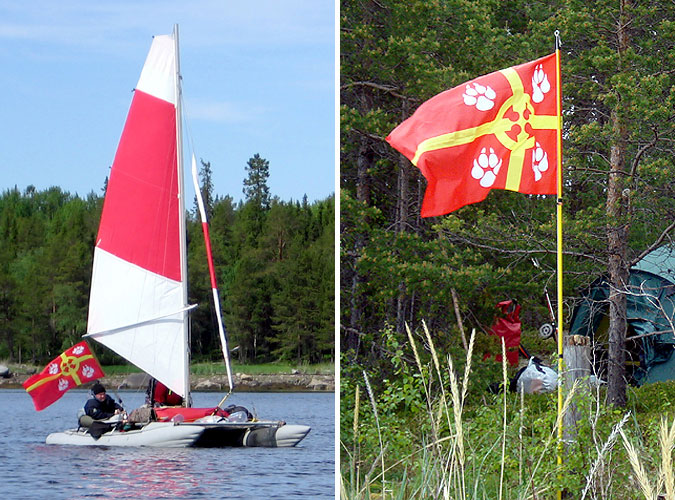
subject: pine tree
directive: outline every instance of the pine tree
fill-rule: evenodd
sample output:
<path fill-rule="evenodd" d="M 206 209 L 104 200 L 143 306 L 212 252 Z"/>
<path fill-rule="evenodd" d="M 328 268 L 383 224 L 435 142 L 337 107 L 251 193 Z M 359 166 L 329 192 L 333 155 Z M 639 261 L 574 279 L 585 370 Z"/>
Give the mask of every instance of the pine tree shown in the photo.
<path fill-rule="evenodd" d="M 267 183 L 269 176 L 269 162 L 256 153 L 247 163 L 246 172 L 247 170 L 247 177 L 244 181 L 244 186 L 243 191 L 247 202 L 252 202 L 258 207 L 263 210 L 268 210 L 270 203 L 270 192 Z"/>
<path fill-rule="evenodd" d="M 201 166 L 199 170 L 200 190 L 207 215 L 210 219 L 213 213 L 215 200 L 214 199 L 214 187 L 212 179 L 212 171 L 210 162 L 206 162 L 202 159 L 200 159 Z M 199 218 L 199 209 L 196 194 L 193 202 L 194 207 L 193 210 L 197 218 Z"/>

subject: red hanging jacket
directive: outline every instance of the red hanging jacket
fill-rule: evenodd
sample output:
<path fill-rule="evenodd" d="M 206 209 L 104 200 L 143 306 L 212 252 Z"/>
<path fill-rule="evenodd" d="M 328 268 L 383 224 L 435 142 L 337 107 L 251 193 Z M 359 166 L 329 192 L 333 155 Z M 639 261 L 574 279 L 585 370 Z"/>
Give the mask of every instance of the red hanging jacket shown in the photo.
<path fill-rule="evenodd" d="M 162 405 L 171 406 L 177 406 L 181 405 L 183 400 L 181 396 L 172 391 L 159 381 L 156 380 L 153 395 L 153 401 Z"/>
<path fill-rule="evenodd" d="M 507 360 L 510 365 L 514 366 L 518 364 L 519 347 L 521 336 L 521 322 L 519 318 L 519 313 L 522 307 L 512 300 L 507 300 L 497 304 L 501 309 L 505 316 L 497 319 L 490 332 L 491 335 L 496 335 L 504 339 Z M 502 358 L 501 353 L 495 356 L 496 361 L 501 362 Z M 485 358 L 491 357 L 487 353 Z"/>

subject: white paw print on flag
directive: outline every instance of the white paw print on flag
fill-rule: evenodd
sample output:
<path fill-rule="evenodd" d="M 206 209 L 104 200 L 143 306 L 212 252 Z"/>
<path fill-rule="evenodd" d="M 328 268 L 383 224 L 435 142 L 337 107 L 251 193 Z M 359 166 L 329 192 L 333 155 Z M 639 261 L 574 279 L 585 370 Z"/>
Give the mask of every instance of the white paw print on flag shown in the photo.
<path fill-rule="evenodd" d="M 48 369 L 48 373 L 51 375 L 53 375 L 59 372 L 59 365 L 55 363 L 53 363 L 49 365 Z"/>
<path fill-rule="evenodd" d="M 69 385 L 69 381 L 65 379 L 60 379 L 58 383 L 58 390 L 63 392 L 64 391 L 68 388 Z"/>
<path fill-rule="evenodd" d="M 535 181 L 539 181 L 542 177 L 542 172 L 548 171 L 548 159 L 547 154 L 541 146 L 539 142 L 536 142 L 535 147 L 532 153 L 532 169 L 535 177 Z"/>
<path fill-rule="evenodd" d="M 493 148 L 489 148 L 489 153 L 487 148 L 482 148 L 478 158 L 474 159 L 471 175 L 474 179 L 479 180 L 480 185 L 485 188 L 490 188 L 494 183 L 498 174 L 503 161 L 498 158 Z"/>
<path fill-rule="evenodd" d="M 91 378 L 93 376 L 94 372 L 94 368 L 88 365 L 84 365 L 82 369 L 82 373 L 83 377 L 87 378 Z"/>
<path fill-rule="evenodd" d="M 78 355 L 79 355 L 84 351 L 84 347 L 82 346 L 78 346 L 73 349 L 73 354 Z"/>
<path fill-rule="evenodd" d="M 535 103 L 541 103 L 545 96 L 543 95 L 550 91 L 551 87 L 547 76 L 543 69 L 543 65 L 539 64 L 535 68 L 532 78 L 532 84 L 533 88 L 532 99 Z"/>
<path fill-rule="evenodd" d="M 494 100 L 496 97 L 495 91 L 489 86 L 484 86 L 478 83 L 472 83 L 473 87 L 469 84 L 467 84 L 463 97 L 464 103 L 469 106 L 475 106 L 480 111 L 488 111 L 494 107 Z"/>

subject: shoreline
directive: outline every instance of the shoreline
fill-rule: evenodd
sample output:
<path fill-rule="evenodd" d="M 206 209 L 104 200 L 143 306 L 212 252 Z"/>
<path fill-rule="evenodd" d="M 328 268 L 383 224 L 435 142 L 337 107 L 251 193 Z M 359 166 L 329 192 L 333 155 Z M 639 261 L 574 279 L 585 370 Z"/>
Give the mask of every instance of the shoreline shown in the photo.
<path fill-rule="evenodd" d="M 310 374 L 266 374 L 252 375 L 240 373 L 235 373 L 234 379 L 235 386 L 238 391 L 251 392 L 335 392 L 335 380 L 334 375 Z M 136 390 L 146 388 L 149 380 L 148 374 L 140 373 L 130 373 L 132 374 L 109 376 L 101 378 L 100 382 L 107 387 L 119 390 L 129 389 Z M 223 392 L 227 387 L 227 377 L 223 375 L 213 375 L 209 376 L 191 376 L 191 391 L 208 392 Z M 30 376 L 23 374 L 14 374 L 8 378 L 0 378 L 0 389 L 21 389 L 23 383 Z M 88 388 L 89 384 L 84 384 L 81 388 Z"/>

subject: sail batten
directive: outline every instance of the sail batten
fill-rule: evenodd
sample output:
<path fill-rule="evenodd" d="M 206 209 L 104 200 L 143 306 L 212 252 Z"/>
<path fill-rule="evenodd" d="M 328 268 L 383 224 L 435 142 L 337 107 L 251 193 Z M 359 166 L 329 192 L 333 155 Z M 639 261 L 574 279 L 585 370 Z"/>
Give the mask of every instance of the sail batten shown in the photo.
<path fill-rule="evenodd" d="M 112 335 L 136 328 L 149 325 L 154 322 L 158 322 L 167 319 L 168 317 L 184 313 L 192 310 L 198 307 L 198 304 L 191 304 L 179 310 L 171 312 L 145 320 L 112 329 L 101 331 L 90 332 L 84 335 L 84 337 L 88 337 L 97 338 L 106 335 Z"/>

